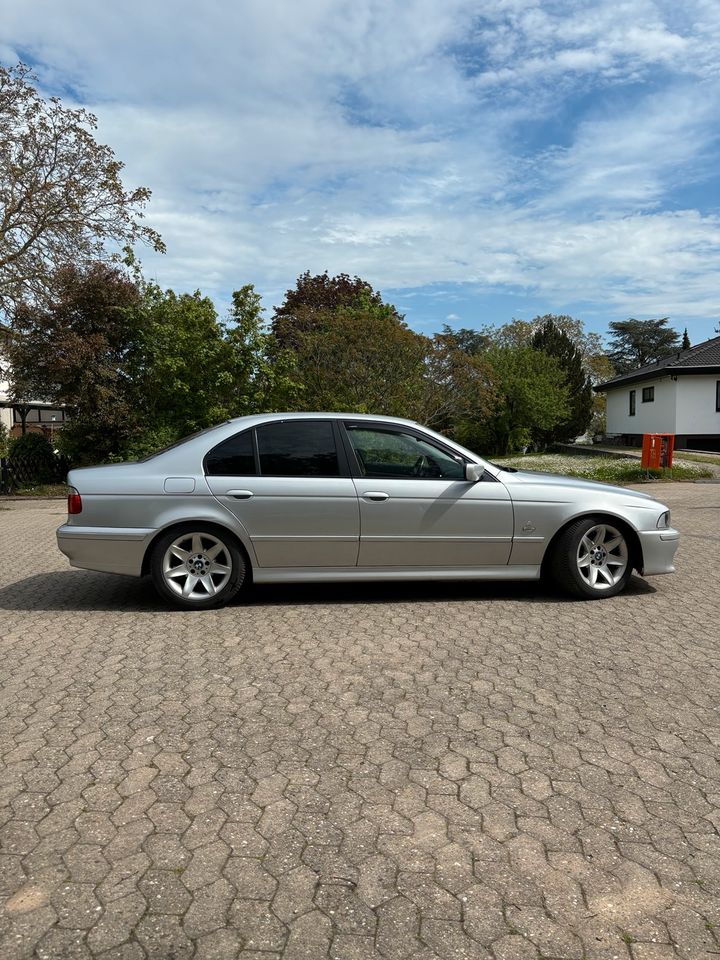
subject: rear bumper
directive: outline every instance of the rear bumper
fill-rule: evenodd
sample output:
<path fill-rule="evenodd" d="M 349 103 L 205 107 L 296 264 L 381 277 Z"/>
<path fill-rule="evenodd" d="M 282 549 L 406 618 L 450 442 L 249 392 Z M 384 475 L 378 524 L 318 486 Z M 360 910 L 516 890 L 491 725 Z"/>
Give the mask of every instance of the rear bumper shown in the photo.
<path fill-rule="evenodd" d="M 71 565 L 78 568 L 111 573 L 137 576 L 141 576 L 142 564 L 147 544 L 155 531 L 151 529 L 84 527 L 65 524 L 58 528 L 56 536 L 59 549 L 69 560 Z"/>
<path fill-rule="evenodd" d="M 643 531 L 638 532 L 642 551 L 643 563 L 641 573 L 644 576 L 665 574 L 674 572 L 673 559 L 679 543 L 679 532 L 670 528 L 665 530 Z"/>

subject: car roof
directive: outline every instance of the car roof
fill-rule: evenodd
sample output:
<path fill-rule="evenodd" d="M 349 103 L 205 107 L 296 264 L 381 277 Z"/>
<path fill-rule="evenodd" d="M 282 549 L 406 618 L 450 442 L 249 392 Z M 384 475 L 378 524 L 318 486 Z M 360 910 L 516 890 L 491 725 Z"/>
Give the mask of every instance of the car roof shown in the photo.
<path fill-rule="evenodd" d="M 341 412 L 302 411 L 296 412 L 260 413 L 234 418 L 228 422 L 232 423 L 258 421 L 299 419 L 303 420 L 319 418 L 325 419 L 360 420 L 388 422 L 408 425 L 419 426 L 418 422 L 409 419 L 376 414 L 364 414 L 352 412 Z"/>

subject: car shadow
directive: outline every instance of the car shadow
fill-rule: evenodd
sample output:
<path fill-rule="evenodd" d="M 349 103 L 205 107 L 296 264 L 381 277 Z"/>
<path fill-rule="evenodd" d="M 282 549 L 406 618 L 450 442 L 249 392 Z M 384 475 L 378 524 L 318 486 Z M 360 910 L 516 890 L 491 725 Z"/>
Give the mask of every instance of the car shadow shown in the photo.
<path fill-rule="evenodd" d="M 505 601 L 537 604 L 578 603 L 586 602 L 568 596 L 552 584 L 541 581 L 431 581 L 406 582 L 267 584 L 252 585 L 225 608 L 292 606 L 330 604 L 383 604 L 420 602 Z M 162 613 L 193 612 L 174 610 L 158 597 L 149 578 L 139 579 L 84 571 L 66 570 L 34 575 L 0 589 L 0 609 L 26 611 L 119 611 L 141 613 Z M 634 575 L 625 591 L 616 600 L 657 592 L 656 588 Z"/>

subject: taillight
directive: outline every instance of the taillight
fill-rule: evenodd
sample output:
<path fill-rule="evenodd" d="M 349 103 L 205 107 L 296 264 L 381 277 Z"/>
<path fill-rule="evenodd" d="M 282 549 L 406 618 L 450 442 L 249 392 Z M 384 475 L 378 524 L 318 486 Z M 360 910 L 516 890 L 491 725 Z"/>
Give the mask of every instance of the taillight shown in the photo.
<path fill-rule="evenodd" d="M 74 515 L 82 513 L 82 501 L 80 493 L 74 488 L 70 486 L 68 493 L 67 507 L 69 515 Z"/>

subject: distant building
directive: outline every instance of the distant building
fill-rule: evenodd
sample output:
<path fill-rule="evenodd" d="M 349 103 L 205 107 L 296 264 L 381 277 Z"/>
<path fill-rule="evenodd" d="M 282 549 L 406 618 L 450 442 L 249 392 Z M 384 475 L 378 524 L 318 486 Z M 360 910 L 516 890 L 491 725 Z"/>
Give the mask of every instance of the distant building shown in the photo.
<path fill-rule="evenodd" d="M 24 432 L 41 432 L 53 442 L 55 432 L 61 428 L 67 417 L 65 410 L 61 407 L 40 401 L 14 401 L 10 399 L 10 387 L 7 379 L 8 371 L 8 362 L 3 349 L 10 334 L 9 328 L 0 323 L 0 422 L 6 426 L 12 436 L 17 436 Z"/>
<path fill-rule="evenodd" d="M 622 437 L 623 442 L 632 445 L 640 445 L 643 433 L 670 433 L 676 436 L 676 448 L 720 451 L 720 335 L 690 348 L 676 352 L 656 363 L 649 364 L 600 384 L 594 389 L 607 395 L 606 434 Z"/>

